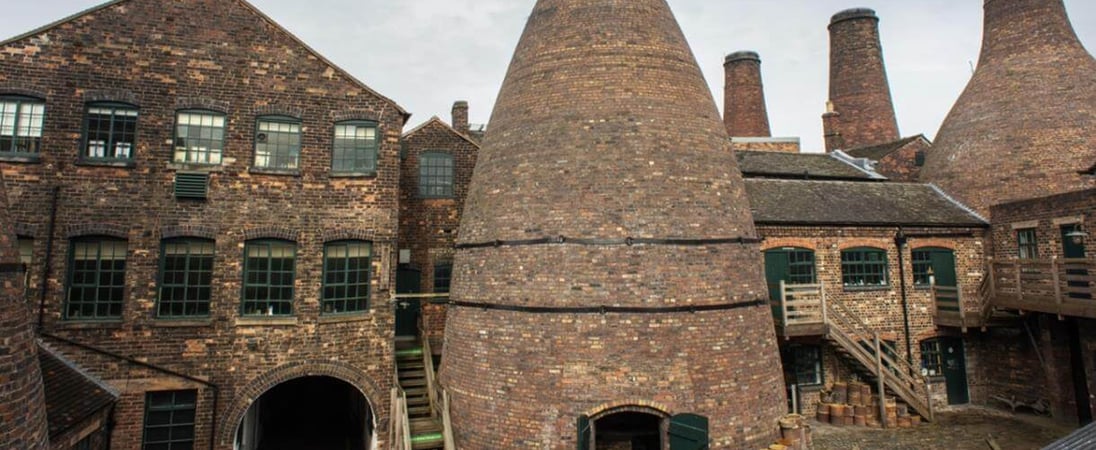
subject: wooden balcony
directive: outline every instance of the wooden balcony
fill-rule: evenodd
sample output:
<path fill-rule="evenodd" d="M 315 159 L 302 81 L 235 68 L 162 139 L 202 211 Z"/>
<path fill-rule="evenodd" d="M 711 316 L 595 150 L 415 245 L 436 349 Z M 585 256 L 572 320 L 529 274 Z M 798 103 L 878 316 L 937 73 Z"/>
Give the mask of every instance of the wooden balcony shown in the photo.
<path fill-rule="evenodd" d="M 943 286 L 932 284 L 931 289 L 934 306 L 934 323 L 938 326 L 961 328 L 964 333 L 970 328 L 983 328 L 989 323 L 992 310 L 989 301 L 989 283 L 984 279 L 978 290 L 977 295 L 972 298 L 968 295 L 964 295 L 960 287 L 952 286 Z"/>
<path fill-rule="evenodd" d="M 778 336 L 785 337 L 810 336 L 821 336 L 826 334 L 827 328 L 827 313 L 825 292 L 821 284 L 787 284 L 781 280 L 779 297 L 772 299 L 772 305 Z"/>
<path fill-rule="evenodd" d="M 1096 268 L 1091 260 L 1085 259 L 1020 259 L 996 262 L 991 261 L 989 265 L 990 302 L 993 307 L 1055 314 L 1061 317 L 1067 316 L 1089 318 L 1096 318 Z"/>

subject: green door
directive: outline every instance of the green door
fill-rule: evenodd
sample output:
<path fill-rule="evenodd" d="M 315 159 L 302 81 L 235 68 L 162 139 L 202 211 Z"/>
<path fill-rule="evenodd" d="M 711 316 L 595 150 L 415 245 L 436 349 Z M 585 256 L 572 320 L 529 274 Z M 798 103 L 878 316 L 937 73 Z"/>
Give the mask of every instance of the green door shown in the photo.
<path fill-rule="evenodd" d="M 774 317 L 779 317 L 779 307 L 778 307 L 780 296 L 780 281 L 788 282 L 788 264 L 789 260 L 787 252 L 782 250 L 770 250 L 765 252 L 764 256 L 765 260 L 765 275 L 769 294 L 773 307 Z"/>
<path fill-rule="evenodd" d="M 420 312 L 420 303 L 418 299 L 401 299 L 396 302 L 395 321 L 395 332 L 397 336 L 418 336 L 418 319 Z M 421 292 L 421 272 L 417 269 L 401 267 L 397 272 L 396 294 L 411 294 Z"/>
<path fill-rule="evenodd" d="M 578 431 L 577 438 L 577 450 L 589 450 L 591 446 L 591 423 L 589 417 L 585 415 L 582 415 L 578 417 L 577 426 Z"/>
<path fill-rule="evenodd" d="M 935 278 L 936 285 L 940 286 L 953 287 L 957 287 L 957 279 L 955 265 L 955 259 L 953 251 L 948 249 L 935 249 L 930 249 L 930 258 L 931 264 Z"/>
<path fill-rule="evenodd" d="M 670 450 L 705 450 L 709 449 L 708 420 L 706 417 L 693 414 L 680 414 L 675 416 L 671 417 L 668 431 L 670 447 L 669 445 Z"/>
<path fill-rule="evenodd" d="M 1061 233 L 1064 258 L 1068 259 L 1079 258 L 1085 258 L 1085 248 L 1083 242 L 1074 242 L 1072 238 L 1067 236 L 1067 234 L 1076 230 L 1078 225 L 1063 225 L 1060 229 Z M 1066 269 L 1066 276 L 1077 275 L 1083 276 L 1088 275 L 1088 271 L 1084 269 Z M 1092 299 L 1092 295 L 1087 293 L 1074 292 L 1070 292 L 1068 297 L 1079 299 Z M 1074 280 L 1067 280 L 1067 285 L 1073 287 L 1086 287 L 1090 284 L 1086 281 Z"/>
<path fill-rule="evenodd" d="M 965 356 L 963 342 L 958 338 L 940 338 L 940 345 L 942 370 L 946 383 L 948 404 L 952 405 L 969 403 L 969 396 L 965 363 Z"/>

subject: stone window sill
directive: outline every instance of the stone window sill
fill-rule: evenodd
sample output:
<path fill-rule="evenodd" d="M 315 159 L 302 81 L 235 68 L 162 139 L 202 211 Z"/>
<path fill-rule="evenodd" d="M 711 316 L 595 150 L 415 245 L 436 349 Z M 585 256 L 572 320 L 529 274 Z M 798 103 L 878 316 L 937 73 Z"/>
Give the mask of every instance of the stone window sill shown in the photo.
<path fill-rule="evenodd" d="M 223 165 L 219 164 L 206 164 L 192 163 L 170 162 L 166 165 L 169 170 L 182 171 L 207 172 L 223 172 L 224 170 Z"/>
<path fill-rule="evenodd" d="M 8 153 L 6 154 L 0 153 L 0 162 L 18 163 L 27 164 L 36 164 L 41 163 L 41 156 L 37 154 L 12 154 Z"/>
<path fill-rule="evenodd" d="M 329 176 L 332 178 L 373 178 L 377 175 L 376 171 L 368 171 L 366 172 L 331 172 Z"/>
<path fill-rule="evenodd" d="M 324 324 L 345 323 L 366 321 L 370 319 L 373 310 L 366 310 L 364 311 L 360 311 L 349 313 L 342 313 L 321 315 L 318 320 L 320 324 Z"/>
<path fill-rule="evenodd" d="M 66 329 L 114 329 L 121 328 L 124 322 L 120 319 L 86 320 L 88 319 L 63 319 L 59 324 L 61 328 Z"/>
<path fill-rule="evenodd" d="M 86 159 L 78 159 L 74 164 L 78 166 L 99 167 L 128 168 L 135 168 L 137 164 L 133 161 L 114 160 L 106 159 L 97 159 L 90 158 Z"/>
<path fill-rule="evenodd" d="M 212 325 L 212 318 L 190 318 L 186 319 L 164 318 L 157 318 L 153 323 L 153 327 L 166 328 L 185 328 L 208 327 Z"/>
<path fill-rule="evenodd" d="M 798 387 L 799 393 L 809 393 L 818 392 L 823 390 L 824 386 L 823 384 L 813 384 L 811 385 L 802 385 Z"/>
<path fill-rule="evenodd" d="M 260 316 L 250 317 L 246 316 L 237 318 L 235 322 L 235 326 L 294 326 L 298 324 L 298 317 L 280 317 Z"/>
<path fill-rule="evenodd" d="M 849 292 L 860 292 L 883 291 L 889 291 L 891 286 L 849 286 L 845 285 L 847 286 L 843 286 L 844 291 Z"/>
<path fill-rule="evenodd" d="M 298 169 L 281 169 L 257 167 L 250 167 L 247 172 L 253 174 L 282 176 L 295 176 L 299 177 L 302 172 Z"/>

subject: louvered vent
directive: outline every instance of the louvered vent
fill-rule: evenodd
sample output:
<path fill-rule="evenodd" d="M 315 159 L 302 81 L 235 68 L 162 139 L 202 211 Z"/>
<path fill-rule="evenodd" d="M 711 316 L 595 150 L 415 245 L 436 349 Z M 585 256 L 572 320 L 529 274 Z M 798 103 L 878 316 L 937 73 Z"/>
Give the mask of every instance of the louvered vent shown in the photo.
<path fill-rule="evenodd" d="M 209 179 L 209 173 L 202 172 L 198 173 L 178 172 L 175 177 L 174 191 L 176 198 L 201 199 L 207 199 Z"/>

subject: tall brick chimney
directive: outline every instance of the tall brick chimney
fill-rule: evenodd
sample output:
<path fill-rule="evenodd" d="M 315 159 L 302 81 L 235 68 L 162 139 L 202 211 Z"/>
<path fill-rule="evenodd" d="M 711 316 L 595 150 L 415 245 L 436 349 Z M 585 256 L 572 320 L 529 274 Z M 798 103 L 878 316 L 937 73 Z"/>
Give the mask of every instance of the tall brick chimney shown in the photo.
<path fill-rule="evenodd" d="M 713 98 L 666 0 L 537 0 L 500 91 L 469 190 L 457 244 L 441 380 L 450 393 L 457 448 L 575 448 L 578 436 L 613 434 L 613 414 L 631 410 L 653 420 L 640 428 L 662 434 L 659 420 L 706 416 L 712 448 L 761 448 L 774 439 L 776 422 L 786 409 L 781 370 L 764 278 L 757 258 L 758 242 L 743 182 Z"/>
<path fill-rule="evenodd" d="M 733 137 L 772 137 L 767 113 L 760 68 L 761 62 L 758 53 L 750 51 L 739 51 L 726 56 L 724 64 L 725 74 L 724 109 L 724 121 L 728 134 Z"/>
<path fill-rule="evenodd" d="M 829 101 L 832 106 L 823 116 L 827 152 L 837 149 L 849 149 L 892 142 L 900 138 L 884 63 L 878 27 L 879 20 L 873 9 L 857 8 L 842 11 L 834 15 L 829 26 L 830 36 L 830 78 Z"/>
<path fill-rule="evenodd" d="M 939 130 L 921 173 L 922 180 L 934 183 L 987 217 L 991 205 L 1019 199 L 1040 197 L 1089 187 L 1081 172 L 1096 159 L 1096 62 L 1077 39 L 1061 0 L 987 0 L 984 4 L 984 27 L 981 53 L 976 71 Z"/>
<path fill-rule="evenodd" d="M 25 268 L 20 264 L 13 225 L 8 214 L 6 191 L 0 178 L 0 378 L 3 382 L 3 393 L 0 397 L 0 415 L 3 419 L 0 429 L 0 449 L 48 449 L 48 437 L 43 383 L 38 363 L 36 342 L 32 327 L 32 314 L 23 292 Z"/>
<path fill-rule="evenodd" d="M 455 101 L 452 108 L 452 121 L 451 126 L 458 131 L 466 134 L 469 130 L 469 106 L 467 101 Z"/>

